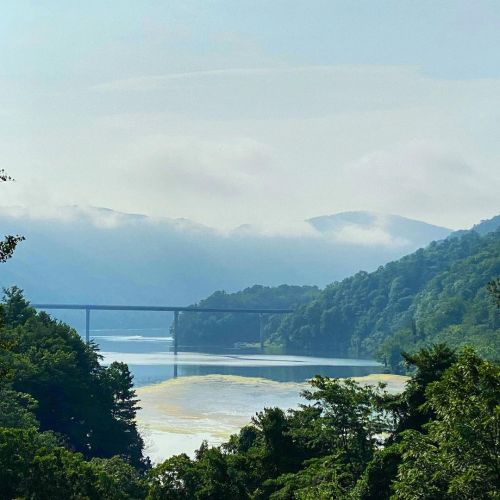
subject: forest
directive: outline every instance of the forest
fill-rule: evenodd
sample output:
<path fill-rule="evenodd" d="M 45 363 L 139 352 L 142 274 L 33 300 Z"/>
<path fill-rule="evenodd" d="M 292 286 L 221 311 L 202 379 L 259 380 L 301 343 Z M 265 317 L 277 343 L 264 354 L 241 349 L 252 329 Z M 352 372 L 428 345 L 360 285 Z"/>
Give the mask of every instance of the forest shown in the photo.
<path fill-rule="evenodd" d="M 234 294 L 217 292 L 199 304 L 208 307 L 238 306 L 243 307 L 291 307 L 296 309 L 295 313 L 284 316 L 269 316 L 264 329 L 267 348 L 288 352 L 313 354 L 327 352 L 335 356 L 379 358 L 394 372 L 405 371 L 399 352 L 418 348 L 437 342 L 444 342 L 454 347 L 470 344 L 482 355 L 491 359 L 500 355 L 500 320 L 498 312 L 486 290 L 486 284 L 500 273 L 500 240 L 499 219 L 495 218 L 476 227 L 471 231 L 464 231 L 442 241 L 433 243 L 395 262 L 391 262 L 371 273 L 361 271 L 349 278 L 332 284 L 320 291 L 315 288 L 285 286 L 273 288 L 253 287 Z M 221 345 L 232 346 L 236 342 L 258 340 L 258 318 L 243 318 L 229 314 L 181 315 L 180 328 L 181 343 L 189 345 Z"/>
<path fill-rule="evenodd" d="M 349 379 L 312 378 L 300 409 L 265 408 L 246 426 L 219 448 L 202 443 L 193 459 L 182 453 L 152 467 L 144 452 L 144 446 L 134 421 L 138 403 L 127 366 L 119 362 L 103 367 L 95 344 L 86 345 L 73 329 L 31 308 L 19 289 L 7 290 L 0 311 L 0 498 L 68 499 L 291 499 L 335 499 L 498 498 L 499 488 L 500 371 L 498 364 L 480 357 L 470 346 L 457 350 L 439 344 L 402 356 L 412 376 L 401 395 L 388 394 L 381 383 L 375 387 L 361 385 Z M 491 281 L 490 293 L 500 305 L 499 281 Z"/>
<path fill-rule="evenodd" d="M 401 359 L 398 352 L 437 342 L 446 342 L 453 346 L 474 345 L 482 355 L 493 358 L 500 354 L 499 315 L 486 289 L 487 283 L 500 273 L 500 230 L 481 236 L 473 231 L 458 237 L 434 243 L 398 261 L 389 263 L 372 273 L 361 272 L 341 282 L 330 285 L 312 302 L 301 307 L 292 315 L 285 317 L 276 329 L 269 333 L 269 341 L 309 351 L 318 348 L 329 349 L 338 355 L 367 357 L 378 356 L 387 360 L 393 370 L 397 369 Z"/>
<path fill-rule="evenodd" d="M 197 313 L 191 312 L 180 315 L 178 331 L 180 343 L 184 346 L 221 346 L 232 347 L 237 343 L 259 343 L 259 316 L 255 314 L 242 315 L 227 313 Z M 237 308 L 248 309 L 257 308 L 268 309 L 295 308 L 302 304 L 308 303 L 319 295 L 319 289 L 314 286 L 295 286 L 283 285 L 276 287 L 266 287 L 258 284 L 235 293 L 228 293 L 219 290 L 197 304 L 195 306 L 206 308 Z"/>

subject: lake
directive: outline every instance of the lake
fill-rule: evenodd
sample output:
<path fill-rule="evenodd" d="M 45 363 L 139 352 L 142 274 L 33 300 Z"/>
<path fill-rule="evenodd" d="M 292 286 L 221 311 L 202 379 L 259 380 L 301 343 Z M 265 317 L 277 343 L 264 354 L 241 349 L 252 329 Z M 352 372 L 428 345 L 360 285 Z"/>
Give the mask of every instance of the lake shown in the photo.
<path fill-rule="evenodd" d="M 172 340 L 158 333 L 146 335 L 138 331 L 95 332 L 93 338 L 100 348 L 106 364 L 115 361 L 127 362 L 133 375 L 142 409 L 138 413 L 138 423 L 146 443 L 146 451 L 155 463 L 175 454 L 184 452 L 192 456 L 203 440 L 207 440 L 209 444 L 220 444 L 244 425 L 250 422 L 252 416 L 265 407 L 278 406 L 285 409 L 297 407 L 302 400 L 300 394 L 307 386 L 307 380 L 317 374 L 332 377 L 365 377 L 371 374 L 380 374 L 384 367 L 372 360 L 347 359 L 326 357 L 266 354 L 249 350 L 221 350 L 217 352 L 179 352 L 176 356 L 171 352 Z M 389 381 L 399 387 L 401 381 L 386 376 Z"/>

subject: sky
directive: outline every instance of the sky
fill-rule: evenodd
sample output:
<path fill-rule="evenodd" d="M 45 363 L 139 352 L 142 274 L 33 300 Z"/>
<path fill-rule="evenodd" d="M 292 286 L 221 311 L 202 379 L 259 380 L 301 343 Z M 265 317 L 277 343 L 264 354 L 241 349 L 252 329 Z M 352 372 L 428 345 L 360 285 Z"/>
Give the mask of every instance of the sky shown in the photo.
<path fill-rule="evenodd" d="M 278 0 L 181 1 L 115 0 L 88 1 L 3 0 L 0 19 L 0 165 L 18 180 L 1 188 L 0 206 L 24 206 L 36 214 L 63 205 L 89 205 L 157 216 L 182 217 L 223 229 L 247 223 L 280 226 L 315 216 L 351 210 L 369 210 L 406 216 L 453 228 L 465 228 L 500 211 L 500 1 L 395 0 L 318 1 Z"/>

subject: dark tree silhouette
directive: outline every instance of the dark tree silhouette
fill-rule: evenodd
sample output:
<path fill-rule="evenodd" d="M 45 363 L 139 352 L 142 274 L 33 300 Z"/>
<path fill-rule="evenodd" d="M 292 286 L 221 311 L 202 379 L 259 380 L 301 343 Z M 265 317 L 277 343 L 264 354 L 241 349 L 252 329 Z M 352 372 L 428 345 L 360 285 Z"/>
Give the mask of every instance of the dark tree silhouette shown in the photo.
<path fill-rule="evenodd" d="M 21 241 L 25 239 L 23 236 L 17 235 L 6 235 L 0 243 L 0 262 L 4 262 L 8 260 L 12 256 L 17 245 Z M 3 169 L 0 169 L 0 182 L 7 182 L 15 180 L 7 174 Z"/>

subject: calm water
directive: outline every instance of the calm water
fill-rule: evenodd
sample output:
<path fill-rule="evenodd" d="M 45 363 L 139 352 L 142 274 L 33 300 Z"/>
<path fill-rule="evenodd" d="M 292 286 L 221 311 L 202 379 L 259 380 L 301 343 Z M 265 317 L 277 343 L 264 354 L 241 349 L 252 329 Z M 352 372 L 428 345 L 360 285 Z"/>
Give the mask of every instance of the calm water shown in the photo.
<path fill-rule="evenodd" d="M 141 335 L 140 331 L 128 331 L 124 333 L 117 331 L 110 335 L 98 332 L 93 337 L 95 342 L 99 344 L 105 363 L 113 361 L 122 361 L 127 363 L 134 376 L 136 387 L 156 383 L 178 377 L 209 375 L 234 375 L 244 377 L 262 378 L 282 382 L 302 382 L 318 374 L 333 377 L 346 377 L 361 376 L 383 371 L 381 365 L 373 360 L 360 360 L 324 357 L 266 354 L 251 350 L 223 349 L 210 353 L 181 351 L 176 357 L 171 351 L 173 339 L 159 335 Z"/>
<path fill-rule="evenodd" d="M 138 414 L 138 423 L 146 444 L 146 452 L 155 463 L 175 454 L 186 453 L 192 456 L 203 440 L 213 445 L 220 444 L 250 421 L 252 416 L 266 407 L 278 406 L 285 409 L 297 407 L 303 401 L 299 393 L 307 387 L 307 380 L 317 374 L 335 377 L 355 377 L 382 372 L 382 366 L 371 360 L 358 360 L 321 357 L 263 354 L 246 350 L 222 350 L 215 352 L 180 352 L 176 357 L 171 351 L 173 341 L 159 332 L 142 332 L 138 330 L 93 332 L 94 340 L 100 347 L 105 364 L 116 360 L 126 362 L 133 373 L 141 408 Z"/>

